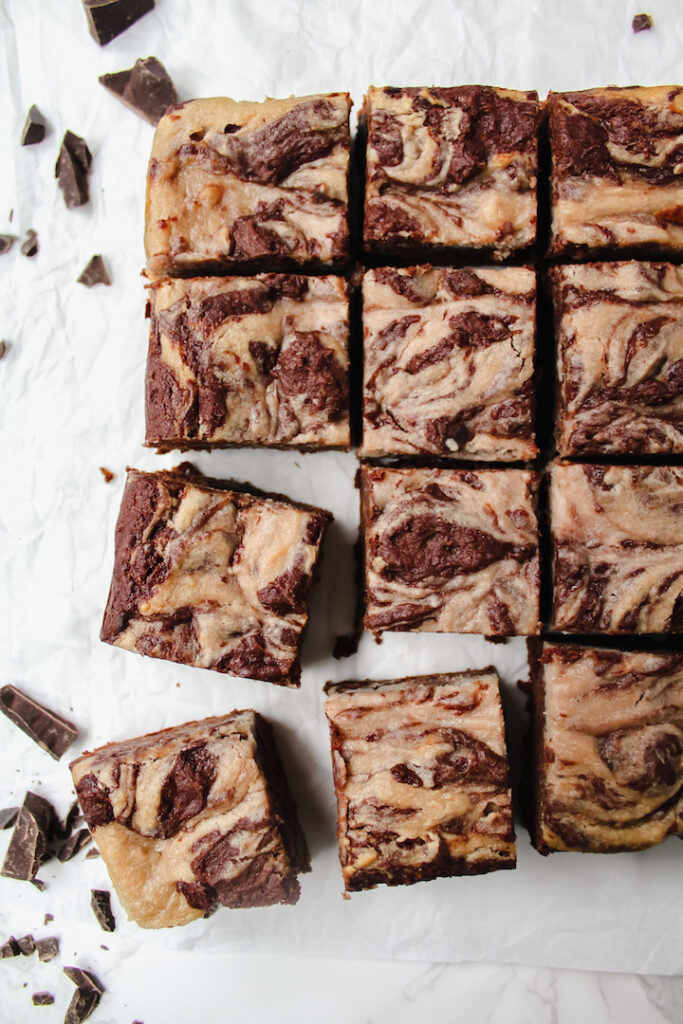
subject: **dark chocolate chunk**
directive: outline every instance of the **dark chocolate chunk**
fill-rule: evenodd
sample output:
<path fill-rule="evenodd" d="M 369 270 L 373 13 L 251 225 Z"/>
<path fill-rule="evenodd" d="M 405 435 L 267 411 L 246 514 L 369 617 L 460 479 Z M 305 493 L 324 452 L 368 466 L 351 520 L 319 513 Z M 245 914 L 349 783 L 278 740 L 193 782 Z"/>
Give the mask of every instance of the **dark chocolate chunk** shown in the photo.
<path fill-rule="evenodd" d="M 36 943 L 32 934 L 27 934 L 15 940 L 20 952 L 24 956 L 30 956 L 36 951 Z"/>
<path fill-rule="evenodd" d="M 36 940 L 35 946 L 38 953 L 38 959 L 42 962 L 49 962 L 59 955 L 59 939 L 54 936 L 51 936 Z M 46 915 L 46 919 L 49 917 L 52 921 L 52 915 Z"/>
<path fill-rule="evenodd" d="M 100 856 L 99 850 L 93 846 L 88 851 L 86 855 L 86 859 L 92 859 L 96 858 Z"/>
<path fill-rule="evenodd" d="M 5 685 L 0 690 L 0 710 L 19 728 L 44 750 L 50 754 L 55 760 L 59 760 L 78 734 L 77 728 L 63 717 L 37 702 L 12 685 Z"/>
<path fill-rule="evenodd" d="M 633 33 L 639 33 L 651 29 L 653 25 L 653 19 L 648 13 L 642 13 L 634 16 L 632 23 L 632 27 Z"/>
<path fill-rule="evenodd" d="M 106 483 L 110 483 L 114 479 L 115 475 L 114 473 L 105 467 L 99 467 L 102 474 Z"/>
<path fill-rule="evenodd" d="M 4 254 L 9 251 L 16 240 L 17 236 L 9 234 L 0 234 L 0 255 Z"/>
<path fill-rule="evenodd" d="M 32 105 L 29 110 L 25 121 L 22 133 L 21 142 L 22 146 L 34 145 L 43 141 L 46 133 L 46 122 L 44 117 L 36 106 Z"/>
<path fill-rule="evenodd" d="M 114 914 L 111 908 L 110 899 L 110 893 L 106 890 L 97 890 L 92 890 L 91 905 L 93 912 L 102 930 L 109 932 L 114 932 L 116 927 Z"/>
<path fill-rule="evenodd" d="M 39 250 L 38 239 L 37 233 L 33 229 L 29 229 L 26 234 L 26 237 L 22 243 L 20 249 L 21 253 L 26 257 L 31 258 L 37 254 Z"/>
<path fill-rule="evenodd" d="M 80 1024 L 90 1016 L 97 1006 L 105 989 L 99 980 L 90 972 L 78 967 L 66 967 L 62 970 L 77 988 L 69 1006 L 63 1024 Z"/>
<path fill-rule="evenodd" d="M 77 279 L 77 283 L 80 283 L 89 288 L 98 284 L 111 285 L 111 281 L 101 255 L 98 254 L 93 256 Z"/>
<path fill-rule="evenodd" d="M 9 807 L 0 810 L 0 830 L 3 830 L 12 827 L 15 823 L 19 813 L 19 807 Z"/>
<path fill-rule="evenodd" d="M 58 853 L 58 858 L 61 862 L 65 862 L 73 858 L 82 849 L 91 842 L 91 834 L 86 827 L 75 832 L 66 839 L 61 846 Z"/>
<path fill-rule="evenodd" d="M 55 1001 L 52 993 L 45 991 L 33 993 L 32 1000 L 34 1006 L 43 1006 L 52 1005 Z"/>
<path fill-rule="evenodd" d="M 168 108 L 178 102 L 178 96 L 174 85 L 166 70 L 156 57 L 151 56 L 144 59 L 138 59 L 133 67 L 117 73 L 105 74 L 99 77 L 100 83 L 127 106 L 150 123 L 156 125 Z"/>
<path fill-rule="evenodd" d="M 19 956 L 21 952 L 16 939 L 12 935 L 0 948 L 0 959 L 12 958 Z"/>
<path fill-rule="evenodd" d="M 46 799 L 28 791 L 20 810 L 0 874 L 6 877 L 28 881 L 34 880 L 42 859 L 45 853 L 49 836 L 53 833 L 56 821 L 56 815 L 53 807 Z"/>
<path fill-rule="evenodd" d="M 154 9 L 155 0 L 83 0 L 84 7 L 90 33 L 95 40 L 100 46 L 104 46 L 127 29 L 144 15 Z"/>
<path fill-rule="evenodd" d="M 31 884 L 41 892 L 45 891 L 47 887 L 45 882 L 38 878 L 34 878 L 30 880 Z"/>
<path fill-rule="evenodd" d="M 4 358 L 6 354 L 8 349 L 8 343 L 4 340 L 0 340 L 0 361 Z"/>
<path fill-rule="evenodd" d="M 44 916 L 44 925 L 46 925 L 54 920 L 54 916 L 50 913 L 46 913 Z"/>
<path fill-rule="evenodd" d="M 55 176 L 62 191 L 67 208 L 75 208 L 85 204 L 89 201 L 89 190 L 88 175 L 92 162 L 92 156 L 84 139 L 67 130 L 64 136 L 55 168 Z"/>

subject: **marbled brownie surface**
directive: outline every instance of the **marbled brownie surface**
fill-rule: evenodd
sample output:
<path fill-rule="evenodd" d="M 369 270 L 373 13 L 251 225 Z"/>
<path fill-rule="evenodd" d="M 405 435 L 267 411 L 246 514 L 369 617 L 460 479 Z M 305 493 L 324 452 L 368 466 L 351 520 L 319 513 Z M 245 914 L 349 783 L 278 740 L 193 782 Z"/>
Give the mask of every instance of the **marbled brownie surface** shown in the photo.
<path fill-rule="evenodd" d="M 337 830 L 343 877 L 347 891 L 367 888 L 380 884 L 408 884 L 441 876 L 474 874 L 515 867 L 516 857 L 504 729 L 497 674 L 491 669 L 461 673 L 407 678 L 403 680 L 328 684 L 325 708 L 330 726 L 334 777 L 338 804 Z"/>
<path fill-rule="evenodd" d="M 116 530 L 115 566 L 100 638 L 104 641 L 142 654 L 235 675 L 298 686 L 300 675 L 299 653 L 323 535 L 332 515 L 324 510 L 242 492 L 216 489 L 176 473 L 129 471 Z"/>
<path fill-rule="evenodd" d="M 539 631 L 539 558 L 536 510 L 537 474 L 523 470 L 392 469 L 364 466 L 361 478 L 361 500 L 365 571 L 365 628 L 376 633 L 386 630 L 410 630 L 497 635 L 527 635 Z"/>
<path fill-rule="evenodd" d="M 146 444 L 163 449 L 247 445 L 305 448 L 349 447 L 348 328 L 348 290 L 343 278 L 272 274 L 249 277 L 165 279 L 149 287 L 150 339 L 146 383 Z"/>
<path fill-rule="evenodd" d="M 143 927 L 154 928 L 180 925 L 203 916 L 217 904 L 237 908 L 297 902 L 300 891 L 297 873 L 311 869 L 308 853 L 269 724 L 254 711 L 236 711 L 224 717 L 206 719 L 107 746 L 81 756 L 70 765 L 82 811 L 106 865 L 119 898 L 130 917 Z"/>
<path fill-rule="evenodd" d="M 528 460 L 535 458 L 533 376 L 535 343 L 536 279 L 530 268 L 441 269 L 427 265 L 403 269 L 381 268 L 367 271 L 363 281 L 364 379 L 363 455 L 430 454 L 498 461 Z"/>
<path fill-rule="evenodd" d="M 573 465 L 558 463 L 551 468 L 550 500 L 554 586 L 553 627 L 564 631 L 590 633 L 683 633 L 683 467 Z"/>
<path fill-rule="evenodd" d="M 550 93 L 546 105 L 548 111 L 552 154 L 552 227 L 551 252 L 556 255 L 581 258 L 593 252 L 617 252 L 635 249 L 653 256 L 679 253 L 683 247 L 683 89 L 678 86 L 610 88 L 567 93 Z"/>
<path fill-rule="evenodd" d="M 157 126 L 148 172 L 145 242 L 148 274 L 153 278 L 240 267 L 269 270 L 308 265 L 344 265 L 348 257 L 348 188 L 350 98 L 345 92 L 254 103 L 221 98 L 194 100 L 169 109 Z"/>

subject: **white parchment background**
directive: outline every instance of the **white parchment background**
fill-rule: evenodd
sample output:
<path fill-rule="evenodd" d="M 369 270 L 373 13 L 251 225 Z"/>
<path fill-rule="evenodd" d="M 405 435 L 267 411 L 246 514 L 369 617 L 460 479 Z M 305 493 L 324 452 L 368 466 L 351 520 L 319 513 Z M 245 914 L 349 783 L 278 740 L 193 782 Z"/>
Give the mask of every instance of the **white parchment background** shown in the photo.
<path fill-rule="evenodd" d="M 518 871 L 362 893 L 343 901 L 334 835 L 334 802 L 321 688 L 326 679 L 391 676 L 496 664 L 503 679 L 514 754 L 524 715 L 513 683 L 526 674 L 523 641 L 494 646 L 479 638 L 389 635 L 380 647 L 365 636 L 358 655 L 339 663 L 328 657 L 335 637 L 351 627 L 353 600 L 351 551 L 358 515 L 354 455 L 227 452 L 199 456 L 199 467 L 215 476 L 232 476 L 330 508 L 335 515 L 306 644 L 302 690 L 290 691 L 146 659 L 104 646 L 97 637 L 111 572 L 114 528 L 126 464 L 157 469 L 179 461 L 141 448 L 146 330 L 142 279 L 144 178 L 153 130 L 99 86 L 97 76 L 154 53 L 167 66 L 182 98 L 219 94 L 254 99 L 348 88 L 358 109 L 366 86 L 481 83 L 539 90 L 681 82 L 683 25 L 678 2 L 647 2 L 656 29 L 634 36 L 629 23 L 640 7 L 624 0 L 400 2 L 157 0 L 157 10 L 102 50 L 89 37 L 77 0 L 0 0 L 0 232 L 38 230 L 41 253 L 29 261 L 15 248 L 0 259 L 0 334 L 11 346 L 0 366 L 0 682 L 11 681 L 76 720 L 82 731 L 72 751 L 249 705 L 273 719 L 313 855 L 313 873 L 303 877 L 303 896 L 297 907 L 221 913 L 177 931 L 150 934 L 129 923 L 114 899 L 119 929 L 112 937 L 101 933 L 89 909 L 90 888 L 110 886 L 101 860 L 46 865 L 40 873 L 49 886 L 43 895 L 24 883 L 0 879 L 0 935 L 58 933 L 66 960 L 92 966 L 106 978 L 127 957 L 184 949 L 190 971 L 194 953 L 236 950 L 432 960 L 489 960 L 604 970 L 671 973 L 683 971 L 683 847 L 675 838 L 646 854 L 538 856 L 520 825 Z M 48 796 L 64 813 L 73 797 L 65 757 L 59 766 L 0 717 L 0 806 L 20 802 L 27 785 Z M 64 129 L 84 135 L 93 154 L 90 204 L 67 211 L 52 174 Z M 35 102 L 50 121 L 46 142 L 23 150 L 18 144 L 25 111 Z M 114 285 L 87 290 L 74 281 L 94 252 L 103 253 Z M 40 966 L 38 986 L 56 991 L 62 1008 L 72 987 Z M 117 474 L 109 486 L 99 474 L 101 464 Z M 40 927 L 46 910 L 56 915 L 54 925 Z M 0 858 L 10 835 L 0 834 Z"/>

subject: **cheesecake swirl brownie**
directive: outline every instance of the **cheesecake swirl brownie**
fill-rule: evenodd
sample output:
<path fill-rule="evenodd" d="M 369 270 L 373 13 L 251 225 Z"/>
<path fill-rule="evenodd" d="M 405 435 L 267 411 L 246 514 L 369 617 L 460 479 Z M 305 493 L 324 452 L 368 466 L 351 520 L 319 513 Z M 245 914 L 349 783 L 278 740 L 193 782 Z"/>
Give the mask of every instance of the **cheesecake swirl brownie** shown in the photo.
<path fill-rule="evenodd" d="M 536 196 L 539 107 L 537 93 L 476 86 L 450 88 L 369 88 L 361 115 L 367 126 L 367 139 L 364 241 L 369 252 L 397 254 L 404 250 L 423 254 L 451 248 L 488 251 L 499 259 L 530 246 L 536 240 Z"/>
<path fill-rule="evenodd" d="M 113 743 L 81 756 L 70 765 L 80 806 L 106 865 L 119 898 L 131 918 L 144 928 L 157 928 L 185 924 L 210 912 L 217 905 L 240 908 L 296 903 L 301 893 L 297 874 L 311 869 L 307 847 L 268 722 L 253 711 L 236 711 L 228 715 L 187 724 L 126 741 Z"/>
<path fill-rule="evenodd" d="M 553 567 L 554 583 L 553 627 L 563 631 L 590 633 L 683 633 L 683 467 L 570 465 L 561 463 L 552 466 L 550 492 L 551 527 L 554 551 Z"/>
<path fill-rule="evenodd" d="M 146 444 L 162 449 L 256 445 L 309 449 L 349 446 L 348 327 L 348 291 L 343 278 L 272 274 L 253 277 L 217 277 L 161 280 L 149 287 L 150 336 L 146 383 Z"/>
<path fill-rule="evenodd" d="M 578 259 L 601 252 L 617 254 L 634 250 L 646 255 L 679 255 L 683 249 L 683 88 L 674 86 L 593 89 L 581 92 L 549 94 L 547 104 L 552 154 L 552 225 L 551 254 Z"/>
<path fill-rule="evenodd" d="M 556 438 L 560 455 L 658 454 L 683 452 L 683 269 L 667 263 L 625 262 L 563 266 L 551 270 L 557 329 L 557 366 L 559 393 Z"/>
<path fill-rule="evenodd" d="M 196 100 L 171 107 L 160 121 L 155 134 L 148 171 L 145 241 L 148 274 L 153 278 L 235 269 L 288 269 L 303 265 L 344 266 L 348 257 L 349 94 L 337 93 L 256 103 L 220 98 Z"/>
<path fill-rule="evenodd" d="M 385 630 L 472 633 L 507 636 L 535 634 L 539 628 L 539 560 L 536 503 L 538 475 L 528 470 L 389 469 L 364 466 L 361 478 L 361 507 L 365 568 L 365 628 L 377 634 Z"/>
<path fill-rule="evenodd" d="M 337 830 L 343 878 L 347 891 L 370 888 L 379 884 L 400 885 L 446 876 L 476 874 L 516 866 L 516 853 L 504 729 L 498 679 L 493 669 L 392 680 L 328 684 L 325 708 L 330 727 L 334 778 L 338 805 Z"/>
<path fill-rule="evenodd" d="M 535 458 L 533 376 L 534 372 L 536 276 L 531 268 L 440 269 L 426 265 L 402 269 L 382 268 L 367 271 L 363 283 L 364 367 L 363 456 L 429 454 L 498 461 L 528 460 Z"/>
<path fill-rule="evenodd" d="M 659 843 L 671 835 L 683 835 L 683 653 L 630 652 L 532 642 L 531 666 L 536 743 L 536 818 L 534 843 L 541 853 L 562 850 L 605 852 L 643 849 Z"/>
<path fill-rule="evenodd" d="M 199 475 L 191 478 L 175 472 L 146 473 L 129 469 L 116 531 L 115 562 L 109 598 L 100 635 L 105 642 L 146 655 L 239 676 L 298 687 L 300 678 L 300 649 L 324 531 L 332 517 L 327 511 L 277 498 L 208 486 Z"/>

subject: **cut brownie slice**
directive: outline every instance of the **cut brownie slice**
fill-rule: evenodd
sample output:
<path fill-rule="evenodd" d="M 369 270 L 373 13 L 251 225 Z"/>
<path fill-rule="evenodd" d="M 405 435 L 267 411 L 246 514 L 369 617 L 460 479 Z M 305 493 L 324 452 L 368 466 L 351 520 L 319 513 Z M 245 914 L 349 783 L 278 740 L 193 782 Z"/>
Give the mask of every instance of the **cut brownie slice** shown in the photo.
<path fill-rule="evenodd" d="M 650 454 L 683 452 L 683 269 L 670 264 L 629 262 L 589 264 L 554 268 L 551 272 L 556 317 L 559 396 L 556 431 L 557 446 L 561 455 Z"/>
<path fill-rule="evenodd" d="M 114 573 L 100 638 L 106 642 L 150 656 L 245 677 L 298 687 L 300 678 L 300 649 L 307 620 L 310 593 L 316 574 L 323 532 L 333 517 L 327 511 L 277 498 L 208 486 L 200 476 L 188 477 L 176 472 L 145 473 L 129 469 L 116 531 Z"/>
<path fill-rule="evenodd" d="M 428 265 L 403 269 L 380 268 L 366 272 L 363 283 L 364 379 L 363 456 L 431 454 L 495 461 L 529 460 L 535 458 L 533 373 L 534 369 L 536 290 L 535 273 L 529 268 L 436 269 Z"/>
<path fill-rule="evenodd" d="M 399 469 L 365 467 L 361 479 L 361 515 L 364 538 L 366 629 L 378 633 L 385 630 L 411 630 L 498 635 L 534 635 L 539 630 L 539 560 L 536 497 L 539 479 L 535 472 L 520 470 L 485 470 L 475 471 L 421 468 Z"/>
<path fill-rule="evenodd" d="M 550 500 L 554 583 L 553 626 L 561 631 L 609 633 L 683 633 L 683 467 L 572 465 L 558 462 L 551 470 Z"/>
<path fill-rule="evenodd" d="M 301 892 L 296 874 L 310 870 L 310 859 L 269 724 L 257 713 L 247 710 L 188 724 L 125 741 L 106 745 L 73 761 L 71 769 L 80 805 L 121 902 L 131 918 L 144 928 L 179 926 L 208 913 L 217 904 L 237 908 L 296 903 Z"/>
<path fill-rule="evenodd" d="M 155 134 L 148 173 L 145 243 L 148 274 L 153 278 L 238 269 L 291 269 L 300 266 L 344 266 L 348 257 L 348 190 L 350 97 L 346 92 L 256 103 L 235 101 L 227 98 L 201 99 L 171 107 L 160 121 Z"/>
<path fill-rule="evenodd" d="M 334 779 L 338 806 L 337 831 L 344 883 L 348 891 L 370 888 L 378 884 L 401 885 L 444 876 L 475 874 L 516 866 L 516 854 L 503 718 L 497 675 L 493 669 L 460 673 L 414 677 L 402 680 L 328 684 L 325 709 L 330 725 Z"/>
<path fill-rule="evenodd" d="M 361 115 L 367 126 L 367 141 L 364 240 L 368 251 L 398 256 L 402 251 L 426 255 L 446 249 L 485 250 L 498 259 L 527 248 L 536 240 L 539 105 L 537 94 L 479 86 L 450 88 L 369 88 Z"/>
<path fill-rule="evenodd" d="M 657 844 L 670 835 L 683 834 L 683 655 L 660 651 L 656 653 L 616 651 L 533 641 L 530 645 L 537 775 L 534 844 L 541 853 L 562 850 L 605 852 L 643 849 Z"/>
<path fill-rule="evenodd" d="M 645 255 L 679 255 L 683 249 L 683 183 L 680 172 L 683 159 L 683 89 L 677 86 L 596 89 L 569 93 L 550 93 L 547 100 L 552 156 L 552 219 L 551 254 L 577 259 L 602 253 L 615 254 L 632 251 Z"/>
<path fill-rule="evenodd" d="M 348 332 L 348 289 L 343 278 L 271 274 L 254 277 L 166 279 L 149 287 L 150 340 L 147 370 L 146 443 L 161 449 L 256 445 L 309 449 L 349 446 Z"/>

